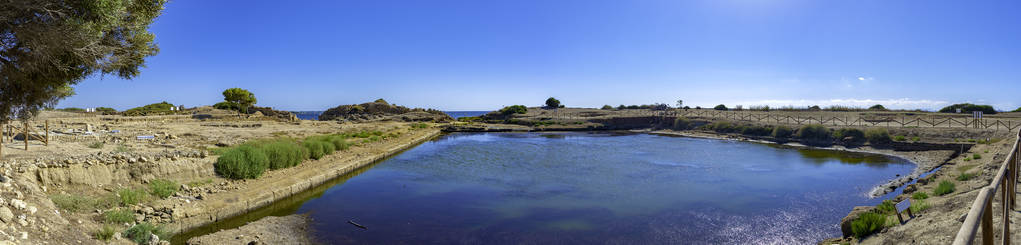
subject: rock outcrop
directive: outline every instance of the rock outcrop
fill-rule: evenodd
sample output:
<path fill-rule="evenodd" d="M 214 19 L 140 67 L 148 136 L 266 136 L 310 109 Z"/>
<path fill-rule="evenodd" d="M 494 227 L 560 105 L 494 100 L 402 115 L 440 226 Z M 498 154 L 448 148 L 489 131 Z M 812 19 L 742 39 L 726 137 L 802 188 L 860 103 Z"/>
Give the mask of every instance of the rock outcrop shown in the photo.
<path fill-rule="evenodd" d="M 416 108 L 412 109 L 407 107 L 389 104 L 383 98 L 372 102 L 354 105 L 342 105 L 327 110 L 320 115 L 319 120 L 326 121 L 342 121 L 359 122 L 380 121 L 433 122 L 442 122 L 451 121 L 454 119 L 442 111 L 431 109 Z"/>

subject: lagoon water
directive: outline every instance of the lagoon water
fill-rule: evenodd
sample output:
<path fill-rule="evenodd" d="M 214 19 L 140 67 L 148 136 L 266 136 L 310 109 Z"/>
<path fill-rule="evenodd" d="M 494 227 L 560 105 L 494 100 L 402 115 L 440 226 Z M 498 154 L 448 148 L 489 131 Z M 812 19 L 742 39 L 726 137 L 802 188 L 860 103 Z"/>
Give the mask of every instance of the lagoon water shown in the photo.
<path fill-rule="evenodd" d="M 905 160 L 879 155 L 782 147 L 774 145 L 722 140 L 621 133 L 573 133 L 458 133 L 446 135 L 376 164 L 334 180 L 325 185 L 245 215 L 175 236 L 174 240 L 177 245 L 190 237 L 238 226 L 268 215 L 308 214 L 312 219 L 315 236 L 326 243 L 337 244 L 767 244 L 813 244 L 822 239 L 840 236 L 838 222 L 856 205 L 875 205 L 894 194 L 871 200 L 866 195 L 872 188 L 898 175 L 911 172 L 915 165 Z M 364 230 L 348 223 L 352 221 L 368 227 Z"/>
<path fill-rule="evenodd" d="M 548 244 L 552 243 L 601 244 L 781 243 L 786 244 L 814 243 L 823 238 L 839 236 L 838 222 L 855 205 L 876 205 L 880 199 L 868 199 L 865 192 L 898 174 L 909 173 L 914 165 L 904 160 L 879 155 L 813 150 L 800 150 L 755 143 L 635 134 L 583 133 L 491 133 L 487 134 L 452 134 L 424 144 L 383 162 L 303 203 L 293 212 L 310 214 L 318 239 L 332 243 L 381 244 L 405 243 L 410 244 Z M 349 219 L 369 228 L 364 230 L 348 224 Z"/>

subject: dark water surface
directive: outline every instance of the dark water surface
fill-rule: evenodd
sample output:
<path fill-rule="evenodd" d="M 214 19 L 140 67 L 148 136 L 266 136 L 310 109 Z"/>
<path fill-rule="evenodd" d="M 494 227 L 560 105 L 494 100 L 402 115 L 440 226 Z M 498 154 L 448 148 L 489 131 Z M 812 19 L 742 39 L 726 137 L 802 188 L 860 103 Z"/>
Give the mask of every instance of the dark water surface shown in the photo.
<path fill-rule="evenodd" d="M 840 235 L 838 222 L 853 206 L 877 204 L 882 199 L 867 199 L 866 192 L 898 174 L 907 174 L 915 166 L 906 160 L 879 155 L 818 150 L 802 150 L 755 143 L 636 134 L 582 133 L 490 133 L 486 134 L 451 134 L 416 147 L 355 175 L 347 176 L 331 187 L 324 187 L 263 215 L 310 214 L 317 238 L 328 243 L 385 244 L 718 244 L 778 243 L 785 244 L 805 244 Z M 367 226 L 366 230 L 347 224 L 348 219 Z"/>

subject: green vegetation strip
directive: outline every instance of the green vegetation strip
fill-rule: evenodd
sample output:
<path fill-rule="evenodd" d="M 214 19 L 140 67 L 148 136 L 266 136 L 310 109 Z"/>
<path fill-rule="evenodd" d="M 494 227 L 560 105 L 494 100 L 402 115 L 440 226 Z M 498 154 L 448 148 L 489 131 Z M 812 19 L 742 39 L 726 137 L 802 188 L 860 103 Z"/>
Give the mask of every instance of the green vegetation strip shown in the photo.
<path fill-rule="evenodd" d="M 237 146 L 215 150 L 221 155 L 214 164 L 214 171 L 221 176 L 232 179 L 255 179 L 259 177 L 266 171 L 293 167 L 308 159 L 313 159 L 317 160 L 336 151 L 345 150 L 351 146 L 353 140 L 361 139 L 361 143 L 368 143 L 399 136 L 399 132 L 386 134 L 380 131 L 361 131 L 353 133 L 320 135 L 307 137 L 301 140 L 290 138 L 280 138 L 253 140 Z M 426 128 L 428 124 L 413 124 L 411 128 Z"/>

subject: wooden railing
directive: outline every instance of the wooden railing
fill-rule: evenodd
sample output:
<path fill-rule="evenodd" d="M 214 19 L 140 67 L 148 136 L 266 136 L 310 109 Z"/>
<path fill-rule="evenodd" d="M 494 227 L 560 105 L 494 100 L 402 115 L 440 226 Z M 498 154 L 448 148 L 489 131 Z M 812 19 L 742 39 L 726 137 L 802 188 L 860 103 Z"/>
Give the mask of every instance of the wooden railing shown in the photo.
<path fill-rule="evenodd" d="M 1021 142 L 1021 132 L 1019 132 L 1009 153 L 990 184 L 980 190 L 967 215 L 966 219 L 958 232 L 953 244 L 958 245 L 972 244 L 981 226 L 982 244 L 994 244 L 993 212 L 1000 211 L 1002 215 L 1001 228 L 1002 233 L 1000 241 L 1004 244 L 1011 244 L 1010 222 L 1010 215 L 1014 209 L 1016 195 L 1017 169 L 1019 165 L 1019 142 Z M 993 210 L 993 204 L 999 191 L 1002 210 Z"/>

